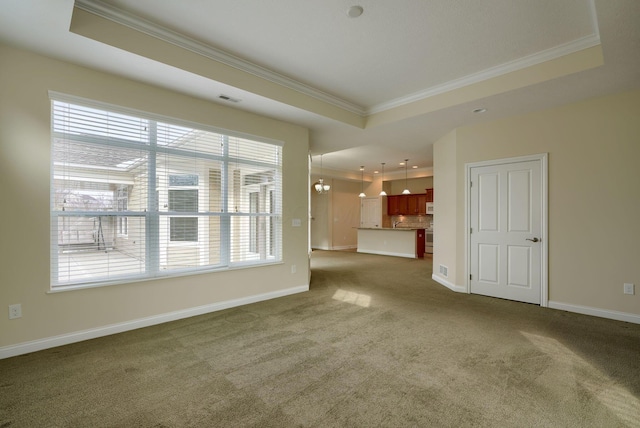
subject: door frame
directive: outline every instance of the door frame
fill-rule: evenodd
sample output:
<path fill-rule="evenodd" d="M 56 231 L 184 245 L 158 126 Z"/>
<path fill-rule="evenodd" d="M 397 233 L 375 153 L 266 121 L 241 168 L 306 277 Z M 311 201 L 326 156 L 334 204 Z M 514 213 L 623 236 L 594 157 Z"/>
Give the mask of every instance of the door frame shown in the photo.
<path fill-rule="evenodd" d="M 548 153 L 542 153 L 531 155 L 498 159 L 468 163 L 465 164 L 465 269 L 465 277 L 464 285 L 466 293 L 470 294 L 471 249 L 470 243 L 471 241 L 470 233 L 471 223 L 471 169 L 476 167 L 493 166 L 512 163 L 532 161 L 540 161 L 541 175 L 541 264 L 541 282 L 540 286 L 541 290 L 540 307 L 548 307 Z"/>
<path fill-rule="evenodd" d="M 375 201 L 377 213 L 376 212 L 377 223 L 375 227 L 378 228 L 382 228 L 382 198 L 379 196 L 371 196 L 367 197 L 360 198 L 360 218 L 359 227 L 365 227 L 363 223 L 364 205 L 365 201 Z"/>

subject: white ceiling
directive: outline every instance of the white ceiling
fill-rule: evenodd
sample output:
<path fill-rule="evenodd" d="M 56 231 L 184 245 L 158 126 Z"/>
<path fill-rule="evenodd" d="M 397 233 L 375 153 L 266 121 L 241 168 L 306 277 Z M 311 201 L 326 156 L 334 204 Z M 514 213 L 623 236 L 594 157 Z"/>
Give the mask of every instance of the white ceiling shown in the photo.
<path fill-rule="evenodd" d="M 386 0 L 276 0 L 272 1 L 176 0 L 80 0 L 75 3 L 81 9 L 203 55 L 214 65 L 224 63 L 252 76 L 253 84 L 194 71 L 189 65 L 163 60 L 149 50 L 131 53 L 126 41 L 92 35 L 90 30 L 76 30 L 72 21 L 74 0 L 1 0 L 0 5 L 0 41 L 51 56 L 309 127 L 314 162 L 322 152 L 325 175 L 355 173 L 362 164 L 368 172 L 386 162 L 386 171 L 392 172 L 405 157 L 424 174 L 431 170 L 433 142 L 456 127 L 564 104 L 582 99 L 640 87 L 640 0 L 404 0 L 400 3 Z M 469 96 L 446 96 L 506 76 L 514 76 L 547 62 L 577 54 L 601 45 L 605 64 L 520 80 Z M 259 80 L 282 87 L 287 96 L 274 95 L 254 84 Z M 345 13 L 351 5 L 361 5 L 365 11 L 359 18 L 351 18 Z M 237 104 L 219 100 L 220 93 L 241 100 Z M 477 106 L 489 109 L 483 114 L 471 113 Z"/>

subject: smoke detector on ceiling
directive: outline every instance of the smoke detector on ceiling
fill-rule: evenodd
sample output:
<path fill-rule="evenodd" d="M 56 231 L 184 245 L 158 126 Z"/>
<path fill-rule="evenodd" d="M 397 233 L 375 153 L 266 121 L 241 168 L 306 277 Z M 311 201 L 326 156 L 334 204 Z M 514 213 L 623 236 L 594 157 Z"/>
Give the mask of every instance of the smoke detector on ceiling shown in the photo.
<path fill-rule="evenodd" d="M 356 5 L 357 6 L 352 6 L 346 11 L 347 15 L 351 18 L 356 18 L 362 15 L 363 11 L 363 7 Z"/>

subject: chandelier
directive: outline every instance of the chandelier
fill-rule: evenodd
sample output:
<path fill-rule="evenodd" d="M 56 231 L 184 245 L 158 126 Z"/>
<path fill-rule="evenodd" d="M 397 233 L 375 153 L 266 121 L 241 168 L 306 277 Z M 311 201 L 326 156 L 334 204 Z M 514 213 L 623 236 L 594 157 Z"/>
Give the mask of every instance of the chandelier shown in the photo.
<path fill-rule="evenodd" d="M 324 179 L 322 177 L 322 157 L 323 155 L 321 153 L 320 158 L 320 163 L 321 161 L 320 169 L 320 173 L 321 179 L 320 177 L 318 181 L 314 183 L 313 187 L 318 194 L 322 194 L 327 193 L 330 189 L 330 185 L 324 183 Z"/>

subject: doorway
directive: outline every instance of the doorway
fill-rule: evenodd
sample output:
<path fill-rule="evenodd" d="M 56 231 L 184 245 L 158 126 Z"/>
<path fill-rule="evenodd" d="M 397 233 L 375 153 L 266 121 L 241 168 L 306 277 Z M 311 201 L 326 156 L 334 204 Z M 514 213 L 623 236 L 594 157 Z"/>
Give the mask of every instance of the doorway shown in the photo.
<path fill-rule="evenodd" d="M 381 197 L 365 197 L 361 199 L 360 214 L 361 212 L 360 225 L 361 228 L 377 228 L 381 227 L 381 221 L 382 217 L 381 210 Z"/>
<path fill-rule="evenodd" d="M 472 293 L 547 306 L 547 154 L 537 155 L 467 164 L 467 217 L 468 291 Z"/>

